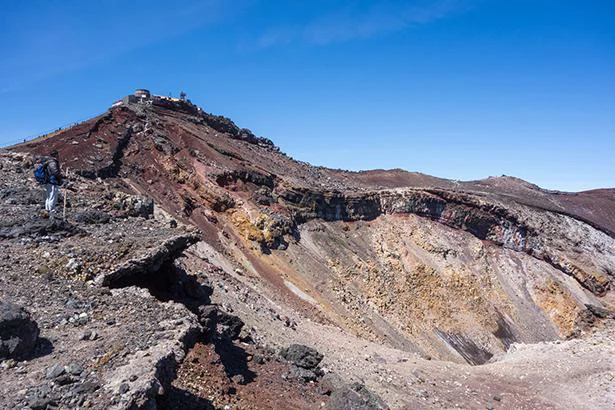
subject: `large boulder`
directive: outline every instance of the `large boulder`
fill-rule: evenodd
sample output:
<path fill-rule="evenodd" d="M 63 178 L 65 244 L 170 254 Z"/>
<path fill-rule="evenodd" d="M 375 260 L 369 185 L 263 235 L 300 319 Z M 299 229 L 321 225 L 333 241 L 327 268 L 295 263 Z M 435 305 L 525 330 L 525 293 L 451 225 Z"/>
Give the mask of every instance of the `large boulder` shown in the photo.
<path fill-rule="evenodd" d="M 328 410 L 388 410 L 389 408 L 382 400 L 382 399 L 370 391 L 362 383 L 352 383 L 334 391 L 331 395 L 327 407 Z"/>
<path fill-rule="evenodd" d="M 296 366 L 299 367 L 310 370 L 315 369 L 323 359 L 323 355 L 314 349 L 304 345 L 297 344 L 293 344 L 288 347 L 280 351 L 280 356 L 284 359 Z"/>
<path fill-rule="evenodd" d="M 24 308 L 14 304 L 0 301 L 0 359 L 15 358 L 20 358 L 27 355 L 35 348 L 39 334 L 39 328 L 35 321 L 32 320 L 30 315 Z"/>

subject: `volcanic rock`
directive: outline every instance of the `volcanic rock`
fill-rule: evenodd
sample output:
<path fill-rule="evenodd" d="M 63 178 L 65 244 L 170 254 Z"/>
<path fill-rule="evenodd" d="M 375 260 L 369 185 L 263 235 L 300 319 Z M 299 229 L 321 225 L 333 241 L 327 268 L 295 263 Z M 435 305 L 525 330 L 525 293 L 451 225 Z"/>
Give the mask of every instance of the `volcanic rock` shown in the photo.
<path fill-rule="evenodd" d="M 329 402 L 327 404 L 327 409 L 332 410 L 385 410 L 389 408 L 379 397 L 371 392 L 361 383 L 353 383 L 340 389 L 336 390 L 331 394 Z"/>
<path fill-rule="evenodd" d="M 219 334 L 223 337 L 233 340 L 239 338 L 242 329 L 245 323 L 238 317 L 227 313 L 222 311 L 217 311 L 217 324 L 220 329 Z"/>
<path fill-rule="evenodd" d="M 39 334 L 39 329 L 37 324 L 31 317 L 30 313 L 20 306 L 8 302 L 0 301 L 0 359 L 13 358 L 21 358 L 32 352 L 36 345 Z"/>
<path fill-rule="evenodd" d="M 61 365 L 56 363 L 47 369 L 46 374 L 46 378 L 49 379 L 54 379 L 60 376 L 65 373 L 66 370 L 64 366 Z"/>
<path fill-rule="evenodd" d="M 305 345 L 293 344 L 288 347 L 280 351 L 280 356 L 294 365 L 309 370 L 315 369 L 323 359 L 323 355 L 314 349 Z"/>

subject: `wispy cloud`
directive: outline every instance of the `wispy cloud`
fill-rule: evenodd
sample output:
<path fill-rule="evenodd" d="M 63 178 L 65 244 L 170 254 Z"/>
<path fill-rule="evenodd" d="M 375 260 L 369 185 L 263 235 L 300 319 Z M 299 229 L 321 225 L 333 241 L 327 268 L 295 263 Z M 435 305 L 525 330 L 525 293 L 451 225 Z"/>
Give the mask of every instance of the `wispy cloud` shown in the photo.
<path fill-rule="evenodd" d="M 36 12 L 25 6 L 4 12 L 0 20 L 0 49 L 3 55 L 3 63 L 0 69 L 0 95 L 45 79 L 101 63 L 123 54 L 168 38 L 181 35 L 202 26 L 214 23 L 233 11 L 234 7 L 222 0 L 186 0 L 179 6 L 173 2 L 154 2 L 139 0 L 129 2 L 117 0 L 102 0 L 97 8 L 86 2 L 70 0 L 60 4 L 42 4 Z"/>
<path fill-rule="evenodd" d="M 295 30 L 291 28 L 278 28 L 274 30 L 271 30 L 260 36 L 257 40 L 256 44 L 256 48 L 262 49 L 280 45 L 285 45 L 290 43 L 294 40 L 295 34 Z"/>
<path fill-rule="evenodd" d="M 358 39 L 368 38 L 385 33 L 400 31 L 409 27 L 429 24 L 464 10 L 469 7 L 469 0 L 433 0 L 429 1 L 399 2 L 378 2 L 366 8 L 360 8 L 353 3 L 314 19 L 301 26 L 297 26 L 293 28 L 275 29 L 265 32 L 257 41 L 257 47 L 262 48 L 284 45 L 294 42 L 303 42 L 319 46 Z"/>

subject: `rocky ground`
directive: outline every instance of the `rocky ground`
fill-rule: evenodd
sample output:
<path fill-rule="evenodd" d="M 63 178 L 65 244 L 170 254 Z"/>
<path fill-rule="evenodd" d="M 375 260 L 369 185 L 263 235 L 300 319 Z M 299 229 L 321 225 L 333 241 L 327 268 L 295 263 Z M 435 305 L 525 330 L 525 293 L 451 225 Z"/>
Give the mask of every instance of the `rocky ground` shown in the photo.
<path fill-rule="evenodd" d="M 399 170 L 354 173 L 311 166 L 285 156 L 269 141 L 189 103 L 160 100 L 156 104 L 119 106 L 99 117 L 0 154 L 0 339 L 0 403 L 7 408 L 218 408 L 225 409 L 298 408 L 314 409 L 495 408 L 615 408 L 614 318 L 615 301 L 611 283 L 615 271 L 614 196 L 611 190 L 574 194 L 551 192 L 507 176 L 472 182 L 449 181 Z M 58 149 L 67 179 L 56 215 L 42 215 L 43 191 L 31 178 L 35 155 Z"/>
<path fill-rule="evenodd" d="M 170 258 L 173 250 L 166 241 L 179 237 L 190 242 L 194 233 L 182 228 L 165 228 L 166 221 L 152 220 L 153 204 L 141 210 L 140 199 L 122 195 L 122 199 L 109 199 L 97 184 L 88 189 L 79 189 L 79 198 L 71 194 L 69 213 L 72 217 L 64 221 L 59 214 L 47 219 L 40 216 L 43 191 L 30 180 L 32 159 L 11 155 L 2 157 L 2 250 L 0 265 L 0 299 L 26 307 L 40 329 L 38 344 L 31 352 L 4 361 L 0 379 L 0 401 L 5 408 L 43 408 L 47 406 L 107 408 L 111 405 L 121 409 L 131 403 L 143 403 L 158 394 L 159 381 L 183 355 L 183 348 L 201 328 L 195 316 L 189 314 L 183 305 L 170 301 L 162 303 L 145 290 L 133 286 L 115 289 L 97 286 L 96 279 L 118 268 L 131 266 L 131 261 L 153 255 Z M 129 206 L 125 206 L 127 198 L 136 200 Z M 169 370 L 161 366 L 167 360 Z"/>
<path fill-rule="evenodd" d="M 323 356 L 300 345 L 307 353 L 285 357 L 276 350 L 259 346 L 246 335 L 240 334 L 244 322 L 211 304 L 208 272 L 220 271 L 214 266 L 198 258 L 198 271 L 186 272 L 186 257 L 175 259 L 199 237 L 194 229 L 179 225 L 161 211 L 154 212 L 153 203 L 145 198 L 122 193 L 116 185 L 114 195 L 107 195 L 112 188 L 104 184 L 90 184 L 78 177 L 73 177 L 72 188 L 80 194 L 78 198 L 68 189 L 68 216 L 65 221 L 60 213 L 47 217 L 41 213 L 43 191 L 31 178 L 32 157 L 3 153 L 0 162 L 3 170 L 0 191 L 2 195 L 2 252 L 0 260 L 0 298 L 1 302 L 0 333 L 2 339 L 0 381 L 1 408 L 180 408 L 321 408 L 329 399 L 331 388 L 323 390 L 318 381 L 324 373 L 317 367 Z"/>

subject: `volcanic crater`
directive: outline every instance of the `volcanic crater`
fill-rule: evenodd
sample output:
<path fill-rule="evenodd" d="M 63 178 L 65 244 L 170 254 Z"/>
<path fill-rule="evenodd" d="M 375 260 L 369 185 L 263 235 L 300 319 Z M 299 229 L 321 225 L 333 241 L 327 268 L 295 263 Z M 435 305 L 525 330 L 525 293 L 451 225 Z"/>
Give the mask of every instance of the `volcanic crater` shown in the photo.
<path fill-rule="evenodd" d="M 12 408 L 34 405 L 103 408 L 478 408 L 609 408 L 615 406 L 615 344 L 613 340 L 615 251 L 615 189 L 570 193 L 550 191 L 509 176 L 462 183 L 401 170 L 347 171 L 313 166 L 286 156 L 273 142 L 184 100 L 153 96 L 146 99 L 126 98 L 98 117 L 5 150 L 1 155 L 0 206 L 3 216 L 0 233 L 2 244 L 0 299 L 24 304 L 53 348 L 0 370 L 0 401 Z M 30 173 L 35 160 L 57 149 L 65 174 L 66 218 L 59 221 L 39 218 L 37 200 L 42 194 Z M 64 385 L 45 377 L 45 369 L 57 362 L 78 361 L 85 371 Z M 280 349 L 299 344 L 318 353 L 317 365 L 304 367 L 279 355 Z M 80 311 L 88 318 L 82 325 L 57 320 Z M 99 339 L 76 339 L 75 332 L 97 332 Z M 97 388 L 74 390 L 87 382 Z"/>

